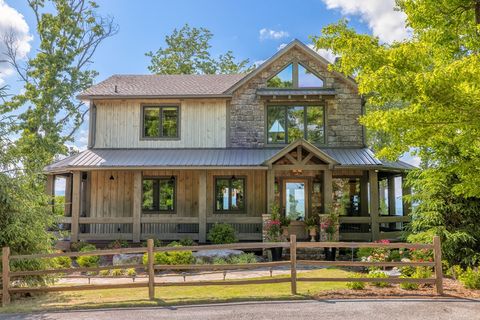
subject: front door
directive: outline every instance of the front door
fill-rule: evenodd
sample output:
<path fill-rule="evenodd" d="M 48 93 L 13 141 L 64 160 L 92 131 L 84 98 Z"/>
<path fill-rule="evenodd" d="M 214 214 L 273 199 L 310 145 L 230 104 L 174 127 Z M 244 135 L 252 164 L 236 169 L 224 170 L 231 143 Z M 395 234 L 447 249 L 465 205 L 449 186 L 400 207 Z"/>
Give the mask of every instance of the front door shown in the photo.
<path fill-rule="evenodd" d="M 291 221 L 304 221 L 306 216 L 306 206 L 307 202 L 306 191 L 306 180 L 286 180 L 284 188 L 285 192 L 284 197 L 285 201 L 284 205 L 286 217 L 291 219 Z"/>

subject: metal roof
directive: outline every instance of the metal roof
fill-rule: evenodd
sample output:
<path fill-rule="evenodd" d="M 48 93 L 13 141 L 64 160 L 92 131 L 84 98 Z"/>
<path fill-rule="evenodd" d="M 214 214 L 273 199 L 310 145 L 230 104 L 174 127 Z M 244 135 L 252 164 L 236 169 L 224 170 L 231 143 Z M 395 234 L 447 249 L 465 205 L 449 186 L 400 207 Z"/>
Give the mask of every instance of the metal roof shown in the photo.
<path fill-rule="evenodd" d="M 174 167 L 178 168 L 205 167 L 253 167 L 266 168 L 264 163 L 278 153 L 282 148 L 247 149 L 227 148 L 225 149 L 90 149 L 64 159 L 45 167 L 45 172 L 56 172 L 72 170 L 107 169 L 160 168 Z M 319 148 L 338 162 L 339 166 L 356 167 L 366 167 L 379 168 L 386 167 L 368 148 Z M 389 163 L 389 168 L 396 169 L 411 169 L 415 167 L 402 162 Z"/>
<path fill-rule="evenodd" d="M 189 75 L 180 74 L 178 75 L 114 75 L 99 83 L 87 89 L 77 97 L 81 99 L 98 98 L 120 98 L 127 97 L 131 98 L 140 97 L 179 97 L 190 96 L 194 97 L 205 96 L 223 96 L 225 91 L 240 80 L 245 77 L 245 74 Z"/>

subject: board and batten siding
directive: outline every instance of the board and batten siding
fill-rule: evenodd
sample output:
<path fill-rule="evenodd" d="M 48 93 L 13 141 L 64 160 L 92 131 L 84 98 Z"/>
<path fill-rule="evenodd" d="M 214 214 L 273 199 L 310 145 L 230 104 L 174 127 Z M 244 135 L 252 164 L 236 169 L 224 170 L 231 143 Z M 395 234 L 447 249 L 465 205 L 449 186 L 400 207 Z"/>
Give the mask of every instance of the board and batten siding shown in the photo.
<path fill-rule="evenodd" d="M 106 100 L 104 101 L 95 101 L 96 109 L 96 119 L 95 148 L 226 148 L 227 114 L 227 108 L 225 100 L 152 100 Z M 146 104 L 151 105 L 164 105 L 169 103 L 180 106 L 180 116 L 179 139 L 170 139 L 164 140 L 156 139 L 142 139 L 141 135 L 142 115 L 142 105 Z"/>

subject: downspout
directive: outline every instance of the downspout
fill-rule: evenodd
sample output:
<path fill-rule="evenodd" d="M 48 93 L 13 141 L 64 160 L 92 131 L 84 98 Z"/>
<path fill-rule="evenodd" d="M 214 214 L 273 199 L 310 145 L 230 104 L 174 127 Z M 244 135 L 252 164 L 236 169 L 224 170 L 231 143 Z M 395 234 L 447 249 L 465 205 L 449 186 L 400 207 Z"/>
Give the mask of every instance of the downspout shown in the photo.
<path fill-rule="evenodd" d="M 96 106 L 92 100 L 90 100 L 90 104 L 89 111 L 90 115 L 89 120 L 89 134 L 88 145 L 88 149 L 90 149 L 94 148 L 96 139 L 96 113 L 97 109 Z"/>

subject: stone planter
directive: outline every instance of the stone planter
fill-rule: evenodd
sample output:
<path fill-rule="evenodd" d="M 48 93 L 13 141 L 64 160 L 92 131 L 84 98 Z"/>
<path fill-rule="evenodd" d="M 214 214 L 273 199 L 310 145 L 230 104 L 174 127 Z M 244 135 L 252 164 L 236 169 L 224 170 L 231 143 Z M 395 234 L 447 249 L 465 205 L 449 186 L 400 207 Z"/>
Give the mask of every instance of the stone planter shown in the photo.
<path fill-rule="evenodd" d="M 315 242 L 316 240 L 317 232 L 316 228 L 313 228 L 309 230 L 309 234 L 311 238 L 310 240 L 311 242 Z"/>

